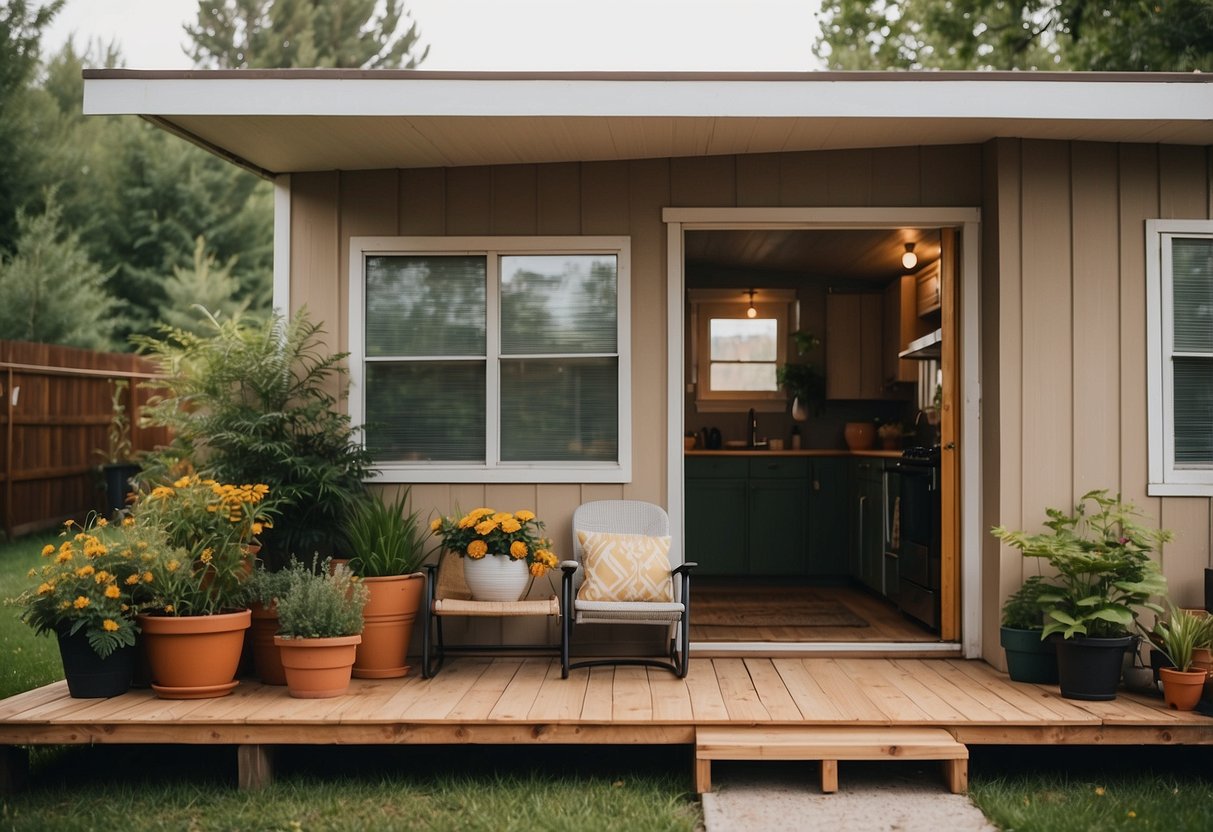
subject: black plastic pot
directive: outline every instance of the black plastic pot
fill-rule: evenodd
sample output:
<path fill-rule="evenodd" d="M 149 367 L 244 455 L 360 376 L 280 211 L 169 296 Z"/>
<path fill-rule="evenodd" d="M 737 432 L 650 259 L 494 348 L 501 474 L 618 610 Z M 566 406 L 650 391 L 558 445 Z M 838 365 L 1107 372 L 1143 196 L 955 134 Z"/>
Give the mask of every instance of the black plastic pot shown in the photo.
<path fill-rule="evenodd" d="M 1116 690 L 1120 680 L 1124 653 L 1133 641 L 1132 637 L 1110 638 L 1096 638 L 1076 636 L 1069 639 L 1060 639 L 1056 643 L 1059 682 L 1062 696 L 1066 698 L 1094 701 L 1111 700 L 1116 698 Z"/>
<path fill-rule="evenodd" d="M 107 464 L 102 467 L 105 480 L 107 501 L 106 507 L 107 511 L 106 518 L 112 518 L 115 512 L 122 510 L 126 505 L 126 498 L 131 489 L 130 479 L 139 473 L 140 466 L 131 464 Z"/>
<path fill-rule="evenodd" d="M 1058 680 L 1057 661 L 1053 637 L 1043 642 L 1040 637 L 1041 630 L 1020 629 L 1003 626 L 1000 631 L 1000 642 L 1006 654 L 1009 675 L 1012 681 L 1039 684 L 1057 684 Z"/>
<path fill-rule="evenodd" d="M 60 652 L 70 696 L 74 698 L 105 698 L 120 695 L 130 689 L 137 651 L 134 646 L 119 648 L 104 659 L 96 654 L 83 631 L 72 635 L 57 633 Z"/>

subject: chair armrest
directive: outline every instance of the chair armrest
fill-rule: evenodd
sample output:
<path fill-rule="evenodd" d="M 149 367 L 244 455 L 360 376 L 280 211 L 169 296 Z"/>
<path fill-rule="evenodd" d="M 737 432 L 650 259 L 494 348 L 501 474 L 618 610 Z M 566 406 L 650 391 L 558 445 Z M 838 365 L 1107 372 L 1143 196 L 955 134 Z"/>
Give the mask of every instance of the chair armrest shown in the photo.
<path fill-rule="evenodd" d="M 680 574 L 684 573 L 689 574 L 692 569 L 698 566 L 697 562 L 685 562 L 672 570 L 671 571 L 671 575 Z"/>
<path fill-rule="evenodd" d="M 578 569 L 580 565 L 577 561 L 571 560 L 565 560 L 560 563 L 561 570 L 567 572 L 574 572 Z"/>

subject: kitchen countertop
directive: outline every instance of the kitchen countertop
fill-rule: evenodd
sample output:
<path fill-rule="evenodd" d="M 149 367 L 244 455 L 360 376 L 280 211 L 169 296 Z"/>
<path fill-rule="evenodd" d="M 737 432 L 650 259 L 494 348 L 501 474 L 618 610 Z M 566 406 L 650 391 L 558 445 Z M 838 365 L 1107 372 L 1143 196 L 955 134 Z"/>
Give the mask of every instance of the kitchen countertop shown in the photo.
<path fill-rule="evenodd" d="M 702 450 L 689 450 L 684 452 L 686 457 L 697 456 L 709 457 L 724 456 L 760 456 L 764 457 L 773 456 L 798 457 L 863 457 L 886 458 L 899 458 L 903 455 L 901 450 L 860 450 L 854 451 L 846 449 L 787 449 L 775 451 L 763 449 L 742 449 Z"/>

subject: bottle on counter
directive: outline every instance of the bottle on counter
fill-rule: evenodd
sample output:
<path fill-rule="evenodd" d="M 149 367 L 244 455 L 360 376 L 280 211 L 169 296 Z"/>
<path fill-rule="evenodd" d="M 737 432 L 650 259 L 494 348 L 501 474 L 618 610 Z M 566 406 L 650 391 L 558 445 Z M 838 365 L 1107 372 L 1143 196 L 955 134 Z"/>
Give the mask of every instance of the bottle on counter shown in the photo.
<path fill-rule="evenodd" d="M 799 426 L 793 425 L 791 432 L 791 438 L 790 445 L 791 449 L 796 450 L 801 449 L 801 436 Z"/>

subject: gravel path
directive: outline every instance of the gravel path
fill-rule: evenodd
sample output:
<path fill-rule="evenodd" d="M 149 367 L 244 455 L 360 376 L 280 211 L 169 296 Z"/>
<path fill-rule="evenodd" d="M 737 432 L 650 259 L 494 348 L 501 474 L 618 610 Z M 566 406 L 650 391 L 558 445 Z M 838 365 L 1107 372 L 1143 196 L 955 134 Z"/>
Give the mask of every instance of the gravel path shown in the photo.
<path fill-rule="evenodd" d="M 838 793 L 824 796 L 819 789 L 816 763 L 713 763 L 714 792 L 702 796 L 706 832 L 759 832 L 828 830 L 832 832 L 997 832 L 966 796 L 949 794 L 944 785 L 938 764 L 899 762 L 840 762 Z"/>

